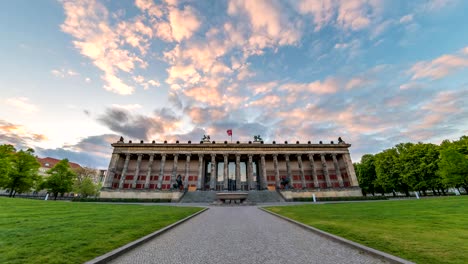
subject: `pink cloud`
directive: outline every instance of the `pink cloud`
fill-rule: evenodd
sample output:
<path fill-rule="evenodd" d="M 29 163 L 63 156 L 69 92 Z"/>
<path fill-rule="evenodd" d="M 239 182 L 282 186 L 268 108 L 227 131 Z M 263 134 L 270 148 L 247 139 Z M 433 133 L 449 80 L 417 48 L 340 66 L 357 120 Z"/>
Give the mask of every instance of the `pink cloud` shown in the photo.
<path fill-rule="evenodd" d="M 323 82 L 319 81 L 316 81 L 308 83 L 289 83 L 281 85 L 280 90 L 285 90 L 291 92 L 309 92 L 319 94 L 325 94 L 334 93 L 338 91 L 339 89 L 339 84 L 337 79 L 331 77 L 327 77 Z"/>
<path fill-rule="evenodd" d="M 190 6 L 187 6 L 182 10 L 172 7 L 169 10 L 169 19 L 172 31 L 172 35 L 175 40 L 179 42 L 185 39 L 188 39 L 197 31 L 201 24 L 196 15 L 194 11 Z"/>
<path fill-rule="evenodd" d="M 464 68 L 468 66 L 468 57 L 461 55 L 455 55 L 447 54 L 439 57 L 431 61 L 422 61 L 418 62 L 411 67 L 407 72 L 412 75 L 411 80 L 415 80 L 424 78 L 428 78 L 434 80 L 442 78 L 452 73 L 457 70 Z"/>

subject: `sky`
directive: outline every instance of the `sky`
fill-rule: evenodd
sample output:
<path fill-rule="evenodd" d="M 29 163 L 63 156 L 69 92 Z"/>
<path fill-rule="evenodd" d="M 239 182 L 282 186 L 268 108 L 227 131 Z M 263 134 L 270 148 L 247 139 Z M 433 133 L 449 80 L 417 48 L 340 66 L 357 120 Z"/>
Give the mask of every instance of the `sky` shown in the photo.
<path fill-rule="evenodd" d="M 352 146 L 350 150 L 353 161 L 359 161 L 364 153 L 374 154 L 402 142 L 422 142 L 439 144 L 444 139 L 454 140 L 468 133 L 468 16 L 468 1 L 456 0 L 254 0 L 187 0 L 131 0 L 125 1 L 97 0 L 70 1 L 66 0 L 17 1 L 0 1 L 0 144 L 13 144 L 19 149 L 31 147 L 42 157 L 65 158 L 89 167 L 104 168 L 108 166 L 113 143 L 123 136 L 126 141 L 198 141 L 206 134 L 216 141 L 230 140 L 225 130 L 232 129 L 234 141 L 248 141 L 260 134 L 267 144 L 272 141 L 329 142 L 340 137 Z"/>

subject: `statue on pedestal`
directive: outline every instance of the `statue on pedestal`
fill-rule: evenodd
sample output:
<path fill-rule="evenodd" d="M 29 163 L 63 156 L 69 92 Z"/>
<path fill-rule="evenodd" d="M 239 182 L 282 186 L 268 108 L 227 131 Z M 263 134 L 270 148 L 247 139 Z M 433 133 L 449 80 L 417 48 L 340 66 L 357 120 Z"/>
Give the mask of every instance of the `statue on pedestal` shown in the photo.
<path fill-rule="evenodd" d="M 210 136 L 208 135 L 203 135 L 202 141 L 205 142 L 210 142 Z"/>
<path fill-rule="evenodd" d="M 118 142 L 124 142 L 124 138 L 121 136 Z"/>

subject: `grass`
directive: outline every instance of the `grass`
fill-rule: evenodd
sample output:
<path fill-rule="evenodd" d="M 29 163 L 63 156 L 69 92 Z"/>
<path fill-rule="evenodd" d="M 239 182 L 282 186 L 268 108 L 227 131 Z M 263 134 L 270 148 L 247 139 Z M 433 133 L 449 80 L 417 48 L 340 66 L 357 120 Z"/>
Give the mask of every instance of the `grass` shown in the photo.
<path fill-rule="evenodd" d="M 201 208 L 185 207 L 154 206 L 132 205 L 102 204 L 61 202 L 20 199 L 0 198 L 0 263 L 81 263 L 103 254 L 173 223 L 190 215 L 202 209 Z"/>
<path fill-rule="evenodd" d="M 468 263 L 468 196 L 413 200 L 390 201 L 374 202 L 325 204 L 313 204 L 292 206 L 272 207 L 265 208 L 271 211 L 325 231 L 382 251 L 419 263 Z"/>

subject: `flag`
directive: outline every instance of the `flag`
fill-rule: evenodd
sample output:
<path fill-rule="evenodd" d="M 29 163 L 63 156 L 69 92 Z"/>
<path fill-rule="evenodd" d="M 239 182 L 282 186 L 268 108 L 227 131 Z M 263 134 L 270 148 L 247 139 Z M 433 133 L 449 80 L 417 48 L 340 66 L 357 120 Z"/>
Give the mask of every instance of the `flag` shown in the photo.
<path fill-rule="evenodd" d="M 228 136 L 232 136 L 232 129 L 230 129 L 228 130 L 227 131 Z"/>

